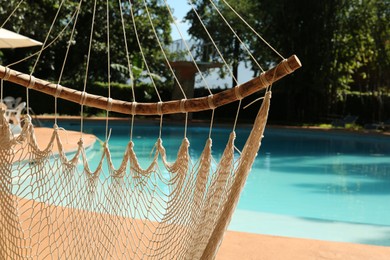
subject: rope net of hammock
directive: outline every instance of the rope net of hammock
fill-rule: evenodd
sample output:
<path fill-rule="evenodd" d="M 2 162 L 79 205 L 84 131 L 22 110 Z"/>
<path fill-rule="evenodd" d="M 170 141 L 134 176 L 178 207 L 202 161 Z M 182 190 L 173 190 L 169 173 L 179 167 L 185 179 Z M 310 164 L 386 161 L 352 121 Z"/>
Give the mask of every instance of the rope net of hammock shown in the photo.
<path fill-rule="evenodd" d="M 259 147 L 266 121 L 269 105 L 270 92 L 268 92 L 250 135 L 239 159 L 235 158 L 234 132 L 231 133 L 229 140 L 218 164 L 212 164 L 211 146 L 212 142 L 209 138 L 200 157 L 195 160 L 189 155 L 189 139 L 183 139 L 175 161 L 168 163 L 165 149 L 160 138 L 156 140 L 150 166 L 145 169 L 141 168 L 134 150 L 134 142 L 129 142 L 120 167 L 115 169 L 112 163 L 109 145 L 105 143 L 101 160 L 95 171 L 90 171 L 87 155 L 81 139 L 78 149 L 72 157 L 66 156 L 58 133 L 59 129 L 55 128 L 48 145 L 42 151 L 35 141 L 34 128 L 27 119 L 20 136 L 13 138 L 4 117 L 1 117 L 2 129 L 0 147 L 0 206 L 0 237 L 2 246 L 0 254 L 4 259 L 43 259 L 47 257 L 65 259 L 175 259 L 209 259 L 214 257 L 219 244 L 237 202 L 238 196 L 248 174 Z M 53 152 L 54 143 L 58 146 L 58 153 Z"/>
<path fill-rule="evenodd" d="M 86 54 L 85 75 L 82 91 L 77 91 L 61 85 L 67 61 L 72 55 L 72 43 L 76 34 L 77 20 L 85 4 L 82 0 L 77 3 L 65 19 L 60 20 L 66 0 L 62 0 L 41 49 L 30 57 L 37 59 L 29 72 L 18 72 L 11 67 L 17 63 L 0 65 L 1 91 L 1 101 L 3 101 L 3 91 L 8 81 L 26 87 L 27 112 L 20 135 L 13 134 L 4 109 L 0 110 L 0 243 L 0 259 L 211 259 L 215 257 L 259 148 L 268 116 L 272 84 L 301 66 L 297 57 L 284 58 L 256 33 L 276 54 L 281 61 L 272 63 L 275 67 L 265 71 L 259 66 L 262 75 L 240 84 L 232 73 L 230 64 L 220 55 L 219 60 L 236 83 L 236 87 L 217 94 L 213 93 L 204 74 L 186 41 L 182 39 L 191 62 L 209 92 L 209 96 L 189 99 L 176 70 L 171 66 L 166 49 L 160 38 L 152 18 L 151 1 L 142 0 L 123 3 L 119 1 L 114 13 L 123 29 L 124 43 L 129 81 L 133 83 L 132 65 L 126 39 L 126 20 L 130 21 L 145 71 L 159 101 L 150 104 L 138 103 L 133 86 L 129 90 L 133 102 L 113 100 L 111 96 L 111 77 L 107 76 L 108 88 L 106 97 L 88 95 L 89 80 L 93 73 L 90 62 L 96 26 L 106 23 L 107 75 L 111 75 L 110 23 L 113 16 L 107 15 L 104 22 L 95 20 L 99 11 L 108 14 L 113 11 L 109 1 L 93 1 L 93 6 L 88 50 Z M 176 87 L 183 96 L 181 100 L 163 101 L 156 83 L 151 60 L 147 58 L 139 36 L 136 15 L 143 15 L 149 23 L 149 31 L 165 60 L 164 64 Z M 30 90 L 37 90 L 55 97 L 55 122 L 47 147 L 38 147 L 29 111 L 29 94 Z M 99 162 L 92 166 L 83 139 L 85 106 L 99 107 L 106 111 L 106 130 Z M 59 133 L 63 129 L 57 124 L 58 108 L 57 98 L 63 98 L 80 104 L 80 137 L 75 151 L 70 154 L 63 148 L 63 139 Z M 160 129 L 146 167 L 141 166 L 136 150 L 137 142 L 133 138 L 133 128 L 138 127 L 134 119 L 139 115 L 158 115 L 160 122 Z M 218 161 L 214 159 L 212 149 L 212 135 L 215 110 L 221 106 L 238 100 L 237 112 L 230 136 Z M 50 49 L 53 42 L 61 37 L 64 31 L 68 31 L 69 39 L 58 78 L 54 83 L 33 77 L 42 55 Z M 252 126 L 252 130 L 242 150 L 238 151 L 235 144 L 235 130 L 243 98 L 261 90 L 265 92 L 261 106 Z M 112 111 L 129 114 L 130 133 L 126 149 L 123 153 L 120 165 L 114 165 L 110 147 L 110 119 L 108 114 Z M 191 140 L 187 136 L 188 112 L 211 110 L 209 135 L 200 156 L 194 157 L 189 150 Z M 162 130 L 164 115 L 178 112 L 184 115 L 184 137 L 177 151 L 164 149 Z M 241 41 L 242 51 L 248 51 L 249 58 L 254 58 L 248 47 L 235 32 L 232 24 L 223 19 L 232 35 Z M 220 48 L 204 24 L 204 29 L 217 53 L 221 54 Z M 176 21 L 166 0 L 157 2 L 166 9 L 170 20 Z M 202 14 L 198 13 L 192 1 L 187 2 L 201 22 Z M 61 29 L 58 35 L 52 35 L 52 29 L 60 21 Z M 244 20 L 225 0 L 220 0 L 237 15 L 237 20 Z M 211 7 L 223 17 L 214 1 L 210 1 Z M 15 10 L 23 4 L 23 0 L 15 6 Z M 1 27 L 13 19 L 8 17 Z M 247 24 L 249 32 L 255 30 Z M 171 161 L 167 158 L 177 158 Z"/>

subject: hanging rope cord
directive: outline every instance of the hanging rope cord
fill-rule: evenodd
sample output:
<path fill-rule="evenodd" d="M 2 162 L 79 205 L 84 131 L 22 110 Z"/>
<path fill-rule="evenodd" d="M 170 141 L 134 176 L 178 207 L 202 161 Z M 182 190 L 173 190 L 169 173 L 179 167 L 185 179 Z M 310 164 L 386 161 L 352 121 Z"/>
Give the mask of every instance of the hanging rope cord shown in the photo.
<path fill-rule="evenodd" d="M 166 63 L 168 67 L 174 78 L 174 79 L 178 86 L 184 98 L 184 103 L 187 98 L 186 94 L 179 80 L 178 79 L 176 74 L 173 69 L 162 44 L 160 40 L 154 25 L 153 20 L 150 14 L 149 9 L 145 0 L 143 0 L 143 1 L 148 18 L 153 32 L 157 42 L 164 57 Z M 188 111 L 185 116 L 185 123 L 184 128 L 185 126 L 184 134 L 184 138 L 188 137 L 187 136 L 188 116 Z M 165 0 L 164 1 L 166 6 L 169 13 L 170 13 L 170 17 L 174 22 L 175 23 L 173 16 L 170 9 Z M 161 123 L 159 127 L 162 127 Z M 161 133 L 161 128 L 160 131 Z"/>
<path fill-rule="evenodd" d="M 275 53 L 283 60 L 285 60 L 285 57 L 283 56 L 274 48 L 256 31 L 239 13 L 225 0 L 222 0 L 230 9 L 245 25 L 260 39 Z"/>
<path fill-rule="evenodd" d="M 189 1 L 190 4 L 192 9 L 197 17 L 199 21 L 206 33 L 208 37 L 212 43 L 218 54 L 225 66 L 227 66 L 228 72 L 231 77 L 232 75 L 232 77 L 236 84 L 238 84 L 238 82 L 233 73 L 230 67 L 224 58 L 220 50 L 215 41 L 211 35 L 209 31 L 205 25 L 199 14 L 196 10 L 195 5 L 194 7 L 193 1 Z"/>
<path fill-rule="evenodd" d="M 184 90 L 173 69 L 169 61 L 169 60 L 160 40 L 154 25 L 152 17 L 151 17 L 149 9 L 145 0 L 143 0 L 143 1 L 148 18 L 153 32 L 160 49 L 161 50 L 168 67 L 180 89 L 181 92 L 185 100 L 187 97 Z M 173 18 L 172 14 L 165 0 L 164 1 L 168 10 L 170 14 L 170 16 L 173 20 L 175 22 Z"/>
<path fill-rule="evenodd" d="M 79 10 L 76 10 L 62 29 L 53 40 L 52 40 L 42 48 L 42 51 L 46 50 L 48 48 L 53 44 L 62 36 L 74 19 Z M 24 58 L 14 62 L 7 65 L 7 67 L 10 67 L 20 63 L 29 59 L 39 54 L 41 50 L 40 50 Z"/>
<path fill-rule="evenodd" d="M 129 77 L 131 81 L 131 92 L 132 96 L 133 106 L 135 109 L 136 103 L 136 99 L 134 87 L 134 77 L 132 71 L 132 66 L 130 61 L 130 57 L 128 47 L 124 18 L 123 13 L 121 0 L 118 0 L 118 2 L 120 13 L 122 29 L 124 41 L 124 45 L 126 54 L 127 65 L 128 69 Z M 135 113 L 132 113 L 131 117 L 130 128 L 130 141 L 134 140 L 133 139 L 133 131 L 134 125 Z"/>
<path fill-rule="evenodd" d="M 225 0 L 222 0 L 237 17 L 265 44 L 278 56 L 283 60 L 287 59 L 282 55 L 256 31 L 239 13 Z M 257 62 L 257 61 L 253 56 L 249 50 L 246 44 L 243 43 L 240 38 L 238 38 L 242 44 L 243 44 L 250 55 L 250 56 L 257 66 L 261 69 L 262 73 L 266 73 L 265 72 L 262 68 Z M 230 28 L 230 24 L 227 22 L 225 17 L 217 10 L 220 15 L 226 22 L 229 26 Z M 270 92 L 272 88 L 272 84 L 267 87 L 266 92 Z M 260 99 L 258 99 L 244 107 L 244 109 L 249 106 L 255 102 Z M 275 72 L 273 76 L 272 82 L 274 82 L 275 76 Z M 232 28 L 232 32 L 238 37 L 233 29 Z M 210 0 L 210 1 L 215 7 L 215 4 Z M 280 67 L 278 65 L 276 68 Z M 259 98 L 261 99 L 265 98 L 263 97 L 264 98 Z"/>
<path fill-rule="evenodd" d="M 90 36 L 88 50 L 85 73 L 84 80 L 83 90 L 80 105 L 81 103 L 81 108 L 80 117 L 81 115 L 80 124 L 80 131 L 81 137 L 82 139 L 83 133 L 84 113 L 84 105 L 86 94 L 87 81 L 88 77 L 89 68 L 90 60 L 92 45 L 94 29 L 96 12 L 97 0 L 94 0 L 93 11 L 92 13 L 91 26 Z"/>
<path fill-rule="evenodd" d="M 243 41 L 239 35 L 236 32 L 232 26 L 227 20 L 215 3 L 211 0 L 209 0 L 214 9 L 219 15 L 223 21 L 237 39 L 246 52 L 250 57 L 250 58 L 260 70 L 263 74 L 265 71 L 255 58 L 247 45 Z M 255 33 L 255 35 L 283 60 L 286 59 L 278 52 L 254 29 L 227 1 L 223 0 L 223 3 L 245 24 L 251 31 Z M 237 123 L 242 102 L 242 98 L 239 98 L 239 101 L 238 107 L 234 123 L 233 130 L 235 130 Z M 200 21 L 206 32 L 209 34 L 207 29 L 202 22 L 191 1 L 192 8 Z M 234 76 L 228 65 L 229 72 L 238 87 L 237 79 Z M 236 95 L 239 97 L 240 94 L 237 88 Z M 267 92 L 271 90 L 271 86 L 269 86 L 266 91 Z M 245 108 L 249 106 L 254 103 L 254 101 L 245 107 Z M 211 35 L 208 36 L 212 39 Z M 274 74 L 273 78 L 276 76 Z M 259 100 L 258 98 L 255 102 Z M 214 45 L 214 40 L 213 43 Z M 259 98 L 262 99 L 264 98 Z"/>
<path fill-rule="evenodd" d="M 62 91 L 62 87 L 60 87 L 60 83 L 62 79 L 65 67 L 68 57 L 71 45 L 72 45 L 74 38 L 75 29 L 77 24 L 78 18 L 83 0 L 80 0 L 76 9 L 72 17 L 68 23 L 69 25 L 73 19 L 74 17 L 74 21 L 73 25 L 69 39 L 66 51 L 58 80 L 57 82 L 55 100 L 55 126 L 57 126 L 58 114 L 58 109 L 57 111 L 58 105 L 58 97 Z"/>
<path fill-rule="evenodd" d="M 110 1 L 106 0 L 106 14 L 107 32 L 106 30 L 107 38 L 107 71 L 108 91 L 108 102 L 106 112 L 106 126 L 105 141 L 105 145 L 108 145 L 109 133 L 109 110 L 110 112 L 112 106 L 111 89 L 111 68 L 110 49 L 110 21 L 109 10 L 110 12 L 109 6 L 109 2 Z"/>
<path fill-rule="evenodd" d="M 137 42 L 145 67 L 146 67 L 149 78 L 151 81 L 154 89 L 159 101 L 157 104 L 157 109 L 160 113 L 160 123 L 159 138 L 161 138 L 162 132 L 162 125 L 163 115 L 161 112 L 162 100 L 157 87 L 156 85 L 150 69 L 143 50 L 139 36 L 136 23 L 135 18 L 133 7 L 134 6 L 131 0 L 128 1 L 130 8 L 130 12 L 133 23 L 134 32 L 136 37 Z"/>
<path fill-rule="evenodd" d="M 165 4 L 166 7 L 171 17 L 176 29 L 179 34 L 180 38 L 184 45 L 186 50 L 186 54 L 189 55 L 191 60 L 198 72 L 209 93 L 209 95 L 213 95 L 210 88 L 209 84 L 199 67 L 195 59 L 194 55 L 192 55 L 191 48 L 189 47 L 187 42 L 183 35 L 182 31 L 180 29 L 172 12 L 172 10 L 169 6 L 167 1 L 165 0 L 164 0 Z M 212 128 L 214 120 L 215 108 L 211 108 L 212 112 L 210 121 L 209 138 L 211 137 Z M 182 92 L 184 92 L 180 85 L 179 85 Z M 187 118 L 188 116 L 188 112 L 186 116 Z M 186 127 L 187 129 L 187 125 L 186 123 Z"/>
<path fill-rule="evenodd" d="M 10 14 L 10 16 L 9 14 L 5 21 L 1 24 L 0 28 L 3 28 L 5 25 L 13 15 L 19 7 L 24 1 L 25 0 L 23 0 L 19 1 L 19 2 Z"/>
<path fill-rule="evenodd" d="M 246 52 L 259 69 L 263 72 L 265 72 L 261 65 L 259 64 L 249 49 L 247 45 L 248 44 L 245 44 L 241 38 L 232 27 L 230 24 L 223 15 L 216 5 L 212 0 L 209 0 L 210 2 L 221 18 L 227 26 L 238 40 L 239 41 L 241 46 L 243 46 Z M 236 12 L 234 13 L 238 15 Z"/>
<path fill-rule="evenodd" d="M 27 60 L 39 54 L 48 48 L 60 38 L 68 28 L 76 16 L 78 16 L 80 9 L 80 5 L 79 8 L 75 10 L 75 11 L 67 22 L 62 29 L 52 41 L 47 44 L 46 44 L 38 51 L 24 58 L 7 65 L 5 66 L 8 68 Z M 57 98 L 61 92 L 62 88 L 59 87 L 59 86 L 63 71 L 68 52 L 69 47 L 68 45 L 67 53 L 64 61 L 62 70 L 58 81 L 57 88 L 57 93 L 55 97 L 55 127 L 57 124 L 58 115 L 57 110 Z M 15 12 L 19 6 L 24 0 L 22 0 L 13 11 L 7 18 L 0 28 L 2 28 L 10 18 Z M 0 89 L 1 87 L 0 96 L 0 102 L 3 102 L 3 90 L 4 88 L 3 79 L 2 77 L 0 84 L 1 84 Z M 74 29 L 73 27 L 72 32 L 73 34 Z M 81 4 L 82 0 L 80 0 Z"/>
<path fill-rule="evenodd" d="M 29 88 L 31 87 L 30 85 L 34 85 L 35 83 L 35 79 L 33 75 L 34 72 L 42 54 L 45 46 L 54 27 L 54 25 L 57 20 L 57 19 L 62 7 L 66 0 L 62 0 L 59 6 L 55 16 L 51 24 L 48 32 L 46 36 L 43 44 L 40 51 L 39 51 L 35 62 L 31 70 L 30 75 L 30 81 L 29 87 L 26 88 L 26 112 L 28 116 L 29 114 L 30 107 L 29 104 Z"/>
<path fill-rule="evenodd" d="M 60 5 L 55 17 L 53 21 L 44 43 L 39 51 L 29 56 L 17 61 L 7 65 L 7 68 L 12 66 L 38 55 L 38 57 L 34 65 L 30 75 L 30 84 L 34 84 L 35 80 L 32 75 L 42 52 L 57 40 L 63 33 L 66 29 L 70 23 L 72 19 L 68 22 L 53 41 L 46 45 L 46 43 L 51 31 L 60 11 L 61 7 L 65 0 L 62 1 Z M 17 10 L 19 7 L 24 1 L 25 0 L 21 0 L 16 6 L 0 27 L 2 29 L 5 25 Z M 27 106 L 26 111 L 27 109 L 27 113 L 29 116 L 29 92 L 27 87 L 26 93 L 27 103 L 26 101 Z M 1 88 L 0 101 L 3 102 L 3 79 L 1 79 Z"/>
<path fill-rule="evenodd" d="M 1 30 L 4 26 L 13 15 L 19 7 L 24 0 L 21 0 L 16 6 L 10 14 L 2 24 L 1 24 L 0 28 Z M 1 79 L 0 84 L 0 102 L 3 103 L 3 79 Z"/>
<path fill-rule="evenodd" d="M 146 1 L 144 0 L 145 9 L 148 15 L 151 26 L 164 57 L 185 99 L 187 98 L 181 85 L 169 62 L 163 47 L 155 29 Z M 253 56 L 246 45 L 237 34 L 218 8 L 211 0 L 209 1 L 217 12 L 231 31 L 232 31 L 251 58 L 263 73 L 264 71 Z M 205 83 L 210 95 L 212 95 L 210 88 L 208 84 L 196 63 L 194 58 L 173 16 L 172 12 L 167 3 L 166 0 L 164 0 L 165 4 L 176 27 L 182 39 L 191 58 Z M 224 63 L 227 67 L 229 72 L 234 79 L 234 80 L 238 85 L 237 79 L 235 79 L 230 68 L 227 64 L 210 34 L 201 19 L 198 13 L 191 2 L 191 6 L 201 23 Z M 49 46 L 46 43 L 62 5 L 65 1 L 62 1 L 55 18 L 51 26 L 49 33 L 45 39 L 45 43 L 42 48 L 38 53 L 38 58 L 34 65 L 33 70 L 35 70 L 36 65 L 43 50 Z M 110 73 L 108 79 L 109 85 L 108 89 L 109 93 L 109 101 L 107 107 L 106 134 L 106 138 L 108 135 L 108 111 L 111 103 L 110 84 Z M 225 4 L 249 27 L 255 32 L 253 28 L 233 9 L 231 5 L 224 1 Z M 123 16 L 122 7 L 119 3 L 121 14 L 122 25 L 124 33 L 125 46 L 127 46 L 127 41 L 125 35 L 125 30 Z M 284 58 L 277 51 L 256 32 L 256 35 L 268 46 L 282 58 Z M 233 129 L 235 129 L 241 105 L 241 99 L 239 99 L 239 103 Z M 159 96 L 156 85 L 154 83 L 153 77 L 150 72 L 149 66 L 145 63 L 148 69 L 148 73 L 152 81 L 158 96 Z M 55 111 L 55 124 L 57 124 L 57 96 L 56 94 Z M 109 30 L 108 28 L 107 37 L 108 41 L 107 45 L 108 59 L 110 59 L 109 50 Z M 72 30 L 72 35 L 68 45 L 66 56 L 67 56 L 74 31 L 74 26 Z M 128 48 L 126 47 L 126 54 L 128 61 L 128 67 L 131 69 L 128 52 Z M 58 87 L 63 72 L 66 59 L 65 59 L 57 86 Z M 72 17 L 76 16 L 76 22 L 80 7 L 79 5 Z M 210 136 L 212 127 L 214 115 L 214 109 L 212 109 L 213 113 L 210 125 Z M 185 134 L 186 136 L 188 115 L 186 112 Z M 109 10 L 107 10 L 107 24 L 109 24 Z M 134 88 L 132 88 L 133 101 L 135 99 Z M 110 62 L 108 61 L 108 66 L 107 70 L 110 71 L 110 67 Z M 57 93 L 61 92 L 61 88 L 57 88 Z M 70 20 L 63 30 L 64 31 L 71 21 Z M 134 117 L 133 113 L 132 124 L 132 128 L 133 128 Z M 132 76 L 130 69 L 129 71 L 130 76 Z M 160 103 L 162 99 L 159 97 Z M 132 137 L 132 129 L 130 136 Z M 20 5 L 22 1 L 17 4 Z M 14 13 L 17 8 L 12 12 Z M 30 83 L 34 85 L 34 82 Z M 28 96 L 28 89 L 27 94 Z"/>
<path fill-rule="evenodd" d="M 207 140 L 203 152 L 196 159 L 188 149 L 189 143 L 182 141 L 176 161 L 168 163 L 166 151 L 161 142 L 162 115 L 161 100 L 155 83 L 154 87 L 160 100 L 160 136 L 154 147 L 152 162 L 146 170 L 142 168 L 130 141 L 119 168 L 115 169 L 107 144 L 110 138 L 107 119 L 111 104 L 110 62 L 115 59 L 114 52 L 110 50 L 114 44 L 109 25 L 113 9 L 108 4 L 108 0 L 100 4 L 95 0 L 93 9 L 83 91 L 78 93 L 75 102 L 79 102 L 82 108 L 88 105 L 86 91 L 88 78 L 94 71 L 88 67 L 94 61 L 92 43 L 96 38 L 97 26 L 107 24 L 107 43 L 109 99 L 103 101 L 102 109 L 107 111 L 105 147 L 95 172 L 90 172 L 84 144 L 82 145 L 83 113 L 81 113 L 81 136 L 77 152 L 73 159 L 68 160 L 62 146 L 60 138 L 55 131 L 49 144 L 57 137 L 58 156 L 50 144 L 46 150 L 40 150 L 37 146 L 31 121 L 27 124 L 17 141 L 22 142 L 15 147 L 22 153 L 15 152 L 13 146 L 0 145 L 0 169 L 4 176 L 0 181 L 0 245 L 0 254 L 8 259 L 64 258 L 75 259 L 101 258 L 106 259 L 213 259 L 235 208 L 241 191 L 260 146 L 268 113 L 270 92 L 268 92 L 256 118 L 254 125 L 242 153 L 242 158 L 236 158 L 234 143 L 235 133 L 231 134 L 219 161 L 212 163 L 211 139 Z M 71 41 L 75 35 L 78 14 L 76 14 L 65 58 L 67 57 Z M 14 70 L 1 71 L 2 77 L 16 79 Z M 62 90 L 60 83 L 65 65 L 64 61 L 56 90 L 56 97 Z M 153 83 L 152 61 L 148 61 L 147 69 Z M 271 75 L 275 81 L 279 76 L 278 65 Z M 264 86 L 264 79 L 257 78 L 255 86 Z M 213 103 L 218 103 L 209 98 L 209 106 L 214 112 Z M 121 12 L 123 34 L 127 36 Z M 133 109 L 136 109 L 135 94 L 133 91 Z M 128 66 L 131 70 L 130 56 L 127 51 Z M 136 28 L 134 12 L 131 8 L 133 23 Z M 139 46 L 142 40 L 135 29 Z M 138 15 L 147 15 L 142 7 Z M 102 169 L 103 161 L 107 162 L 107 169 Z M 78 167 L 80 156 L 84 167 Z M 100 11 L 108 15 L 105 20 Z M 41 79 L 34 86 L 41 86 Z M 145 64 L 146 59 L 142 51 Z"/>
<path fill-rule="evenodd" d="M 193 3 L 193 1 L 189 1 L 190 4 L 193 11 L 197 17 L 200 23 L 204 29 L 208 37 L 212 43 L 219 56 L 226 67 L 230 76 L 233 78 L 234 82 L 238 85 L 238 81 L 234 75 L 229 65 L 226 61 L 221 52 L 215 41 L 208 30 L 196 9 Z M 235 122 L 233 126 L 233 130 L 235 130 L 240 108 L 241 106 L 242 99 L 240 97 L 238 108 L 236 113 Z M 212 118 L 210 126 L 210 135 L 208 136 L 211 136 L 211 130 L 213 126 L 214 114 L 214 110 L 213 108 Z M 217 10 L 216 6 L 214 6 Z M 238 94 L 237 91 L 236 94 Z"/>
<path fill-rule="evenodd" d="M 240 44 L 240 46 L 243 46 L 246 52 L 259 69 L 264 73 L 265 72 L 261 65 L 259 64 L 249 49 L 247 45 L 243 42 L 241 38 L 232 27 L 212 0 L 209 1 L 227 26 L 238 40 Z M 237 124 L 241 107 L 242 105 L 242 98 L 239 98 L 239 102 L 233 126 L 233 132 L 236 128 Z M 237 78 L 236 80 L 233 74 L 233 78 L 236 83 L 236 85 L 238 85 Z M 236 90 L 236 95 L 240 95 L 238 90 Z M 235 149 L 239 152 L 240 152 L 237 148 Z M 232 73 L 231 70 L 230 73 Z"/>

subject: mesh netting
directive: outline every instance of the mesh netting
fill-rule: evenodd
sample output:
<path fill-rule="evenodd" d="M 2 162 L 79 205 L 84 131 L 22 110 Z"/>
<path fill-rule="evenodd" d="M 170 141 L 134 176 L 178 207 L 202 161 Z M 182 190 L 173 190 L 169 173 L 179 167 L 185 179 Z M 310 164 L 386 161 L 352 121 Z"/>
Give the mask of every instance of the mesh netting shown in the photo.
<path fill-rule="evenodd" d="M 184 138 L 178 152 L 176 161 L 172 163 L 168 162 L 162 140 L 158 138 L 153 149 L 153 155 L 148 168 L 141 168 L 134 150 L 134 142 L 129 142 L 120 167 L 115 169 L 111 160 L 109 145 L 105 143 L 100 163 L 95 171 L 89 170 L 87 154 L 82 139 L 78 142 L 78 149 L 72 155 L 66 155 L 62 145 L 59 129 L 55 127 L 47 147 L 42 150 L 38 146 L 35 139 L 34 128 L 27 118 L 19 137 L 12 136 L 5 118 L 1 115 L 0 154 L 0 259 L 7 259 L 148 259 L 210 259 L 214 257 L 238 200 L 239 195 L 260 145 L 269 107 L 270 92 L 268 92 L 240 157 L 235 156 L 234 131 L 230 136 L 220 161 L 216 164 L 212 164 L 211 139 L 207 140 L 203 151 L 199 158 L 189 158 L 189 141 Z"/>

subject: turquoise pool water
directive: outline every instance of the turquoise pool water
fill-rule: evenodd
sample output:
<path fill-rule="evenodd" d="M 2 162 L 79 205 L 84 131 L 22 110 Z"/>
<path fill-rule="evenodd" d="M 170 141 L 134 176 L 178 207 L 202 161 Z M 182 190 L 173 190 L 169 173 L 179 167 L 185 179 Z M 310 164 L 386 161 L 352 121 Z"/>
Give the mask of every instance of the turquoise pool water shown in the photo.
<path fill-rule="evenodd" d="M 229 229 L 240 231 L 267 234 L 349 242 L 390 246 L 390 137 L 333 133 L 292 129 L 270 128 L 265 131 L 265 138 L 246 185 Z M 158 125 L 137 125 L 134 132 L 135 148 L 143 166 L 147 166 L 147 159 L 158 135 Z M 119 165 L 129 138 L 129 133 L 127 124 L 113 123 L 111 139 L 109 143 L 115 166 Z M 183 137 L 183 127 L 166 125 L 163 129 L 163 141 L 167 151 L 175 151 L 169 155 L 171 160 L 175 158 L 177 149 Z M 197 126 L 188 128 L 188 137 L 191 143 L 191 153 L 195 158 L 201 151 L 208 134 L 208 127 Z M 221 154 L 231 129 L 216 127 L 213 132 L 213 155 L 218 158 Z M 104 139 L 104 124 L 89 123 L 85 127 L 85 131 L 96 134 L 100 139 Z M 242 147 L 250 128 L 239 128 L 237 132 L 237 146 Z M 98 160 L 100 156 L 101 146 L 97 143 L 91 153 Z M 65 129 L 71 129 L 72 125 L 65 125 Z M 77 130 L 78 123 L 72 127 Z"/>

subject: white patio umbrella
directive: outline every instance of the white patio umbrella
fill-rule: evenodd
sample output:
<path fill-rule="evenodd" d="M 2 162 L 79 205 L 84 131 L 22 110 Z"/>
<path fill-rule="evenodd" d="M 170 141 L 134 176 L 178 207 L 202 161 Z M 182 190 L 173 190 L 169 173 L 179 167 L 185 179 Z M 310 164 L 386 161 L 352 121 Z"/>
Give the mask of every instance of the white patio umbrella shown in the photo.
<path fill-rule="evenodd" d="M 13 48 L 28 47 L 42 45 L 42 43 L 17 33 L 1 28 L 0 29 L 0 48 Z"/>

